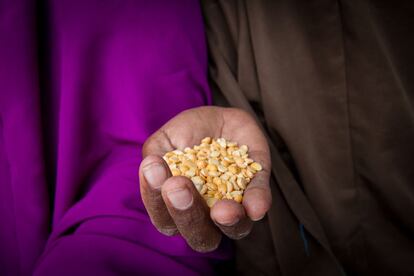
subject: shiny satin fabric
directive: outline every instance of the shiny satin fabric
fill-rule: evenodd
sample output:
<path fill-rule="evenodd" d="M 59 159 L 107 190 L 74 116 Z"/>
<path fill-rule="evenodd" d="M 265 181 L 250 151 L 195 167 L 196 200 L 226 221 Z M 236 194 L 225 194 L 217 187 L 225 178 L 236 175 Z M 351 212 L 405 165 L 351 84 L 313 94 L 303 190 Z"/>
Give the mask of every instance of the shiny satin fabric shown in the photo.
<path fill-rule="evenodd" d="M 159 233 L 152 224 L 144 208 L 139 192 L 138 169 L 141 158 L 141 148 L 147 137 L 180 111 L 193 107 L 210 104 L 211 96 L 207 81 L 207 53 L 200 7 L 197 1 L 148 1 L 55 1 L 13 0 L 0 2 L 0 275 L 140 275 L 176 273 L 182 275 L 212 274 L 215 261 L 231 257 L 227 247 L 210 254 L 200 254 L 193 251 L 180 236 L 167 237 Z"/>

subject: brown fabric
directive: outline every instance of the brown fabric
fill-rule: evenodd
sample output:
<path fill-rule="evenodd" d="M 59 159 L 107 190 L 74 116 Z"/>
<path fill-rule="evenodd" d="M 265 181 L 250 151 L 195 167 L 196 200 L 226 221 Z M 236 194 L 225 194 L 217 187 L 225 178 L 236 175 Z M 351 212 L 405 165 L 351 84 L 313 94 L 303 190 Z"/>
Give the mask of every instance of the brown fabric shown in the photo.
<path fill-rule="evenodd" d="M 213 88 L 222 93 L 230 105 L 242 108 L 254 114 L 268 136 L 272 152 L 272 186 L 273 204 L 265 224 L 255 228 L 251 238 L 238 242 L 238 260 L 240 272 L 274 275 L 341 275 L 343 269 L 348 275 L 414 275 L 414 35 L 414 5 L 413 1 L 264 0 L 204 0 L 203 4 L 210 55 L 210 72 Z M 304 225 L 306 241 L 301 237 L 300 224 Z M 249 262 L 252 269 L 246 272 Z M 307 242 L 308 252 L 304 251 Z"/>

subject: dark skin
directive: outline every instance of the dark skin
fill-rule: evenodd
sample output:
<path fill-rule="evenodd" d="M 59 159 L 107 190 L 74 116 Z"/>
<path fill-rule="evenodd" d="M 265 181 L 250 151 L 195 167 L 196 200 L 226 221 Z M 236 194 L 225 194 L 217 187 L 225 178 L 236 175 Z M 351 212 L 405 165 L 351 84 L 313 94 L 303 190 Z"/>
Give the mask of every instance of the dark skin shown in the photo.
<path fill-rule="evenodd" d="M 195 108 L 182 112 L 168 122 L 150 137 L 146 141 L 143 148 L 143 159 L 139 172 L 141 196 L 153 224 L 162 233 L 166 235 L 173 235 L 180 233 L 193 249 L 200 252 L 208 252 L 217 248 L 223 234 L 233 239 L 240 239 L 250 234 L 254 221 L 261 220 L 271 206 L 271 196 L 269 184 L 270 170 L 270 153 L 265 137 L 253 118 L 247 113 L 239 109 L 231 108 L 224 108 L 211 106 Z M 162 158 L 165 153 L 177 148 L 182 149 L 199 144 L 204 137 L 223 138 L 249 146 L 249 157 L 260 163 L 264 169 L 257 173 L 246 189 L 242 203 L 240 204 L 232 200 L 220 200 L 210 209 L 189 179 L 181 176 L 172 177 L 168 166 Z"/>

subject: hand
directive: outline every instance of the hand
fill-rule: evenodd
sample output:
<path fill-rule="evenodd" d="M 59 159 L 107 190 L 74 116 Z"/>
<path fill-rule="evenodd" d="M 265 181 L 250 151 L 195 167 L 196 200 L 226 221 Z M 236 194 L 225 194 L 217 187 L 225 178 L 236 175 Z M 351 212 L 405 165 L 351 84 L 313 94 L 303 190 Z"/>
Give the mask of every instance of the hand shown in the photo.
<path fill-rule="evenodd" d="M 139 169 L 141 195 L 152 222 L 159 231 L 167 235 L 173 235 L 179 232 L 193 249 L 200 252 L 207 252 L 216 249 L 220 242 L 222 233 L 233 239 L 239 239 L 248 235 L 252 227 L 252 221 L 261 220 L 271 206 L 271 196 L 269 184 L 270 168 L 270 154 L 266 139 L 254 120 L 249 114 L 239 109 L 214 107 L 199 107 L 182 112 L 168 122 L 145 142 L 143 149 L 143 160 Z M 242 205 L 232 200 L 220 200 L 210 209 L 189 178 L 178 176 L 172 177 L 168 166 L 162 158 L 165 153 L 172 150 L 198 145 L 203 138 L 208 136 L 216 138 L 223 137 L 228 140 L 249 146 L 249 157 L 260 163 L 264 169 L 255 175 L 245 191 Z"/>

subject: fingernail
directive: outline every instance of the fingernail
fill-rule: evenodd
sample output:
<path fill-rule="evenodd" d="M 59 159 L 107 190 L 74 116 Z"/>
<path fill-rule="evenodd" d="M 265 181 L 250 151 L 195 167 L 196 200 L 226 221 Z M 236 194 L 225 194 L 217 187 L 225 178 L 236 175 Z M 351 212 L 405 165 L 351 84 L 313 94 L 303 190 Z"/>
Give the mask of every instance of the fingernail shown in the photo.
<path fill-rule="evenodd" d="M 238 223 L 241 220 L 238 218 L 234 218 L 230 220 L 223 220 L 221 221 L 217 220 L 215 221 L 221 225 L 226 226 L 232 226 Z"/>
<path fill-rule="evenodd" d="M 148 183 L 153 189 L 157 189 L 161 187 L 164 181 L 166 180 L 167 176 L 165 167 L 162 164 L 158 163 L 153 163 L 146 165 L 143 169 L 143 173 L 145 178 Z"/>
<path fill-rule="evenodd" d="M 189 190 L 184 188 L 185 189 L 179 189 L 171 191 L 167 193 L 167 196 L 174 208 L 181 210 L 185 210 L 189 208 L 192 205 L 193 199 L 192 195 Z"/>
<path fill-rule="evenodd" d="M 258 218 L 253 218 L 255 219 L 251 218 L 252 221 L 259 221 L 263 219 L 265 215 L 262 216 Z"/>

